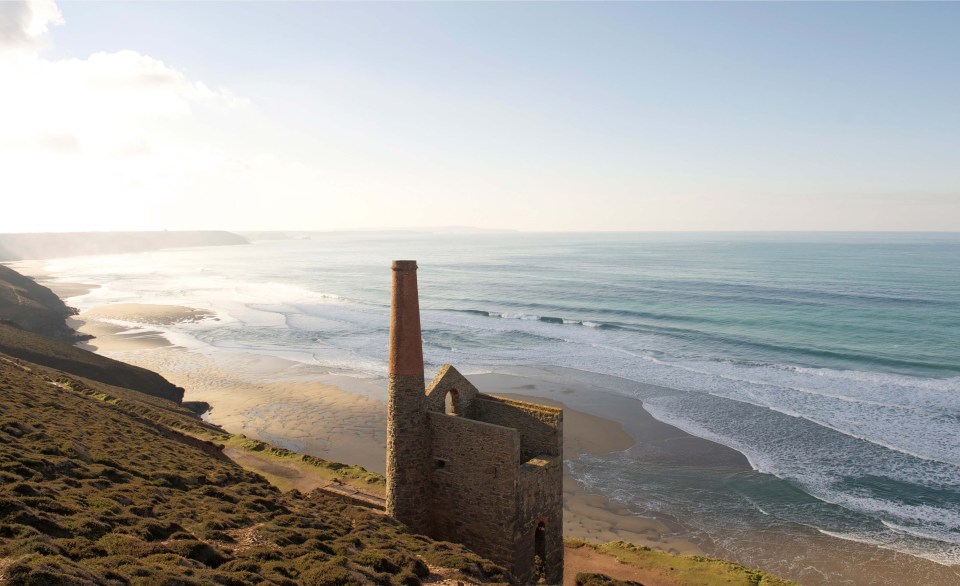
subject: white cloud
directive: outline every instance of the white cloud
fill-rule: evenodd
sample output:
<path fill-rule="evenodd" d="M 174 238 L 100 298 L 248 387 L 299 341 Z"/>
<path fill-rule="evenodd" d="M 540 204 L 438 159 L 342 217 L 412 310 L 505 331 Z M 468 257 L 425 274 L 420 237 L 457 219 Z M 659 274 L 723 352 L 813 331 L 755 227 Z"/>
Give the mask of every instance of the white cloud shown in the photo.
<path fill-rule="evenodd" d="M 12 0 L 0 2 L 0 51 L 28 48 L 39 40 L 42 35 L 46 33 L 51 25 L 58 25 L 63 23 L 62 15 L 53 0 Z"/>
<path fill-rule="evenodd" d="M 168 120 L 189 117 L 199 108 L 222 109 L 243 106 L 242 100 L 224 91 L 215 91 L 198 82 L 191 82 L 181 73 L 158 60 L 126 49 L 115 53 L 96 53 L 85 59 L 47 60 L 37 54 L 19 53 L 0 58 L 0 76 L 8 90 L 0 93 L 0 129 L 3 143 L 27 144 L 41 147 L 49 142 L 48 137 L 69 137 L 85 153 L 102 155 L 137 144 L 143 146 L 148 139 L 144 135 L 154 125 Z"/>
<path fill-rule="evenodd" d="M 314 173 L 304 166 L 250 149 L 253 144 L 272 151 L 257 135 L 258 114 L 248 101 L 223 89 L 214 89 L 162 61 L 133 50 L 95 53 L 84 58 L 50 59 L 43 56 L 42 39 L 50 25 L 63 21 L 55 4 L 43 0 L 12 4 L 0 2 L 0 89 L 0 194 L 9 213 L 0 214 L 0 232 L 29 231 L 185 228 L 223 226 L 214 215 L 226 196 L 235 203 L 254 202 L 281 185 L 290 191 L 313 180 Z M 190 221 L 190 213 L 201 217 Z"/>

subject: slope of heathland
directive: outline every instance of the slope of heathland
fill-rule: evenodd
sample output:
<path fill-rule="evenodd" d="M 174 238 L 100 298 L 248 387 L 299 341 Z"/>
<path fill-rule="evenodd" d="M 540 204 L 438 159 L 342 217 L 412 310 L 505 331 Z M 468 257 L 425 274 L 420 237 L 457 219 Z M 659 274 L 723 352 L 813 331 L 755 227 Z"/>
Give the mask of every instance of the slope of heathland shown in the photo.
<path fill-rule="evenodd" d="M 73 376 L 0 355 L 0 568 L 6 584 L 229 584 L 417 584 L 431 574 L 449 575 L 468 583 L 506 581 L 504 571 L 460 547 L 411 534 L 405 527 L 372 510 L 354 506 L 320 492 L 283 494 L 260 476 L 242 469 L 223 455 L 219 446 L 192 436 L 220 432 L 183 408 L 171 402 Z"/>

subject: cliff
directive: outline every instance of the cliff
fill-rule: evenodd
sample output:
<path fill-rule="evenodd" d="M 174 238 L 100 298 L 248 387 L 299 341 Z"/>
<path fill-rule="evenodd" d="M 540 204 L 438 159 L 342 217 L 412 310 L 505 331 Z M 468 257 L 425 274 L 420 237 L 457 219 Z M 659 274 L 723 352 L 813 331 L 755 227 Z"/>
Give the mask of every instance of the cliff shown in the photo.
<path fill-rule="evenodd" d="M 84 377 L 99 382 L 123 387 L 178 403 L 182 400 L 184 390 L 174 385 L 155 372 L 114 360 L 74 346 L 4 323 L 0 323 L 0 352 L 9 356 L 59 369 L 65 373 Z"/>
<path fill-rule="evenodd" d="M 62 340 L 72 341 L 76 339 L 76 333 L 65 324 L 65 319 L 75 313 L 73 309 L 66 306 L 60 298 L 49 289 L 38 284 L 32 279 L 22 275 L 6 266 L 0 265 L 0 320 L 11 322 L 24 329 Z"/>
<path fill-rule="evenodd" d="M 53 367 L 68 373 L 86 377 L 96 381 L 132 389 L 179 403 L 183 396 L 183 389 L 172 384 L 156 373 L 90 352 L 72 345 L 79 337 L 65 322 L 65 318 L 74 314 L 74 310 L 66 305 L 49 289 L 5 266 L 0 265 L 0 352 L 10 356 Z"/>
<path fill-rule="evenodd" d="M 160 232 L 96 232 L 0 234 L 0 261 L 26 260 L 62 257 L 128 253 L 171 248 L 247 244 L 247 240 L 239 235 L 223 231 L 164 231 Z"/>

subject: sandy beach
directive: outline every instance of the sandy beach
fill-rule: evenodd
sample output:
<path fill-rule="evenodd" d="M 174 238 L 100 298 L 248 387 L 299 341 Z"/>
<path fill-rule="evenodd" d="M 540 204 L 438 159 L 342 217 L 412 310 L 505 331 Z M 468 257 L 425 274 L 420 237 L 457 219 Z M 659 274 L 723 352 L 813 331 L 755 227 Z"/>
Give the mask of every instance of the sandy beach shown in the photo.
<path fill-rule="evenodd" d="M 154 329 L 124 327 L 116 322 L 161 325 L 210 318 L 209 313 L 185 307 L 125 303 L 96 307 L 77 315 L 77 331 L 97 336 L 86 345 L 109 356 L 163 373 L 168 380 L 186 389 L 185 400 L 207 402 L 214 407 L 205 417 L 229 431 L 334 461 L 358 464 L 374 472 L 384 473 L 386 417 L 385 383 L 378 380 L 332 375 L 298 362 L 258 355 L 203 354 L 175 346 Z M 469 377 L 482 391 L 523 400 L 533 400 L 565 408 L 565 460 L 584 454 L 604 454 L 633 447 L 638 439 L 678 446 L 685 440 L 703 449 L 727 450 L 656 421 L 635 400 L 604 394 L 604 398 L 586 397 L 590 389 L 554 385 L 545 381 L 520 376 L 487 374 Z M 600 542 L 624 540 L 681 554 L 705 554 L 695 543 L 681 536 L 682 528 L 670 519 L 639 517 L 600 495 L 591 494 L 567 474 L 564 479 L 565 535 Z M 628 433 L 621 423 L 604 415 L 615 412 L 643 433 Z"/>

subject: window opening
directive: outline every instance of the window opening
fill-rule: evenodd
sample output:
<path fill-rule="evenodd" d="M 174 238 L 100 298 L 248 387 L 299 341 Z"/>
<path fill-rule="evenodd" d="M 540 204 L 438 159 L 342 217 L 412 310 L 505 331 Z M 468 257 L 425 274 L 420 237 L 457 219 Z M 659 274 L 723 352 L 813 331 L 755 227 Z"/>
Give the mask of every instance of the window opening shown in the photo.
<path fill-rule="evenodd" d="M 457 399 L 458 397 L 456 389 L 451 389 L 445 394 L 444 407 L 444 413 L 448 415 L 452 415 L 454 416 L 458 415 L 456 408 Z"/>
<path fill-rule="evenodd" d="M 545 584 L 545 559 L 546 555 L 545 532 L 545 523 L 541 520 L 536 529 L 534 539 L 534 583 L 539 584 Z"/>

